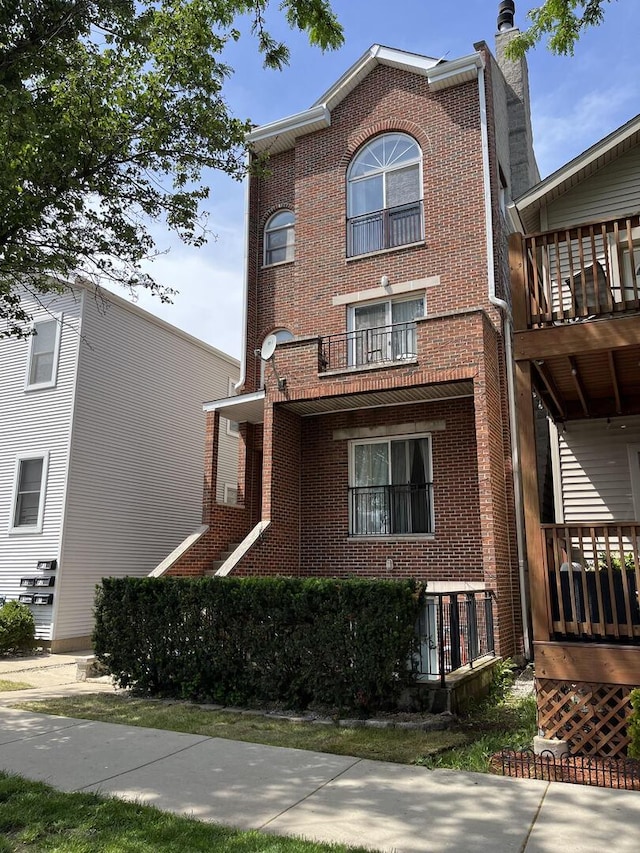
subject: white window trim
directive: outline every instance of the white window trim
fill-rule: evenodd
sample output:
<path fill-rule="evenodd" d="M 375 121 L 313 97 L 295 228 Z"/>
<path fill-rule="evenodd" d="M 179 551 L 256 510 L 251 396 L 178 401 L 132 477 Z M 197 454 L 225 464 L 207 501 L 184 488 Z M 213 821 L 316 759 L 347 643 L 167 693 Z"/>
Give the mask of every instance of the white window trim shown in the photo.
<path fill-rule="evenodd" d="M 14 480 L 10 508 L 9 533 L 22 535 L 29 534 L 38 534 L 42 532 L 49 460 L 49 451 L 22 452 L 16 456 L 14 466 Z M 15 526 L 16 506 L 18 495 L 21 461 L 42 459 L 42 473 L 40 485 L 40 494 L 37 524 L 28 526 Z"/>
<path fill-rule="evenodd" d="M 423 164 L 424 156 L 421 146 L 411 134 L 400 131 L 385 131 L 374 136 L 360 147 L 350 162 L 347 174 L 347 195 L 348 219 L 356 218 L 351 212 L 353 205 L 352 189 L 365 180 L 380 174 L 385 175 L 391 172 L 403 170 L 418 165 L 419 175 L 419 187 L 420 191 L 419 198 L 407 202 L 408 205 L 413 201 L 424 201 L 424 185 Z M 379 138 L 392 135 L 404 136 L 412 141 L 416 146 L 418 153 L 414 159 L 399 164 L 382 167 L 365 175 L 352 178 L 351 172 L 354 165 L 362 153 Z M 387 202 L 387 182 L 383 177 L 383 206 L 381 210 L 389 209 Z"/>
<path fill-rule="evenodd" d="M 31 391 L 54 387 L 57 385 L 57 377 L 58 363 L 63 316 L 62 313 L 52 314 L 34 320 L 31 325 L 31 329 L 35 329 L 36 325 L 43 322 L 56 321 L 56 335 L 54 348 L 51 379 L 46 382 L 34 383 L 30 383 L 30 378 L 33 350 L 33 343 L 36 336 L 32 333 L 29 343 L 29 350 L 27 359 L 24 391 Z"/>
<path fill-rule="evenodd" d="M 378 444 L 384 442 L 414 440 L 425 438 L 429 438 L 429 467 L 432 483 L 434 478 L 433 461 L 433 438 L 431 432 L 413 433 L 408 432 L 398 435 L 391 433 L 375 437 L 363 439 L 358 438 L 348 441 L 348 488 L 352 489 L 355 478 L 355 447 L 367 444 Z M 385 541 L 399 539 L 404 540 L 409 539 L 414 540 L 435 539 L 435 500 L 431 501 L 429 522 L 431 531 L 427 533 L 388 533 L 357 535 L 353 534 L 352 500 L 348 500 L 348 514 L 349 536 L 358 541 L 369 539 L 381 539 Z"/>

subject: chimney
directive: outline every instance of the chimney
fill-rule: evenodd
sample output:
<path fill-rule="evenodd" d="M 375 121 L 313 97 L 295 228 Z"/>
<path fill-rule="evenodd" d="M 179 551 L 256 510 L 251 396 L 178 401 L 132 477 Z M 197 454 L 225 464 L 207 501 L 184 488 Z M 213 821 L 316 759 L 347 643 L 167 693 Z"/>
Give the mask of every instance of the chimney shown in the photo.
<path fill-rule="evenodd" d="M 512 198 L 517 198 L 540 180 L 533 150 L 533 136 L 531 122 L 528 71 L 526 58 L 514 60 L 506 57 L 506 47 L 520 32 L 514 23 L 515 7 L 513 0 L 504 0 L 499 5 L 497 22 L 496 47 L 496 59 L 506 81 L 507 112 L 509 136 L 510 168 L 510 189 Z"/>

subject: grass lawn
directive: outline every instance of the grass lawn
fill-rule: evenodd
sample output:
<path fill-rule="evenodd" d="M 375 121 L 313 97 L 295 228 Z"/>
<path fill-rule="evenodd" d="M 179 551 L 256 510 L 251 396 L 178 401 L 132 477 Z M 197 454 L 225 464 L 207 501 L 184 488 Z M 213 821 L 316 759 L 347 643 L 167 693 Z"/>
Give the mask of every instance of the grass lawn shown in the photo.
<path fill-rule="evenodd" d="M 33 685 L 23 682 L 17 682 L 0 678 L 0 692 L 9 691 L 28 689 L 33 688 Z"/>
<path fill-rule="evenodd" d="M 450 730 L 429 732 L 400 729 L 355 728 L 294 722 L 271 717 L 210 710 L 184 703 L 98 694 L 20 703 L 17 707 L 35 712 L 153 728 L 280 746 L 400 763 L 488 772 L 490 756 L 502 747 L 519 747 L 530 744 L 535 734 L 535 701 L 530 697 L 523 699 L 510 699 L 482 706 L 466 719 L 452 725 Z"/>
<path fill-rule="evenodd" d="M 58 853 L 199 853 L 313 853 L 364 853 L 364 848 L 349 848 L 343 845 L 322 844 L 252 832 L 243 832 L 166 813 L 151 807 L 83 793 L 61 793 L 43 784 L 0 773 L 0 853 L 34 853 L 48 851 Z"/>

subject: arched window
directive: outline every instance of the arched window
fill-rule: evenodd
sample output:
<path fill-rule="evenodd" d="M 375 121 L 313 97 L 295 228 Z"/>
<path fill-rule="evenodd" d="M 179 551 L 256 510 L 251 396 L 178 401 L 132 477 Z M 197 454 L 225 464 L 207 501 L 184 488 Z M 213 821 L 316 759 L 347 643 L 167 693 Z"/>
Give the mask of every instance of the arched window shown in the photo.
<path fill-rule="evenodd" d="M 422 190 L 421 168 L 422 158 L 420 147 L 412 137 L 401 133 L 389 133 L 374 138 L 357 153 L 349 167 L 347 177 L 348 257 L 417 242 L 423 239 Z"/>
<path fill-rule="evenodd" d="M 291 210 L 280 210 L 271 216 L 266 224 L 264 234 L 264 264 L 267 266 L 294 260 L 295 217 Z"/>

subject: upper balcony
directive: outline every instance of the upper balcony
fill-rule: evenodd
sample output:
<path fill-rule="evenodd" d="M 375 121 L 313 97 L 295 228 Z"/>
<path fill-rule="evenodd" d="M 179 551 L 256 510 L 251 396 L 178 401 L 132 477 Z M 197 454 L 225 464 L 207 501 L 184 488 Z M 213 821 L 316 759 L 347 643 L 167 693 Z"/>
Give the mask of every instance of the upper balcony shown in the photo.
<path fill-rule="evenodd" d="M 516 362 L 527 362 L 531 365 L 533 386 L 553 418 L 559 421 L 640 413 L 640 396 L 638 392 L 638 364 L 640 360 L 640 215 L 635 215 L 523 237 L 517 233 L 510 237 L 510 257 L 514 326 L 514 355 Z"/>
<path fill-rule="evenodd" d="M 640 216 L 635 216 L 610 220 L 522 237 L 515 235 L 511 245 L 521 257 L 519 275 L 514 275 L 523 291 L 521 295 L 524 311 L 518 328 L 534 329 L 601 317 L 608 317 L 636 311 L 640 308 Z"/>

